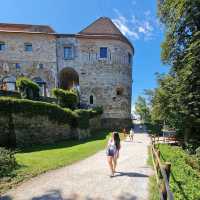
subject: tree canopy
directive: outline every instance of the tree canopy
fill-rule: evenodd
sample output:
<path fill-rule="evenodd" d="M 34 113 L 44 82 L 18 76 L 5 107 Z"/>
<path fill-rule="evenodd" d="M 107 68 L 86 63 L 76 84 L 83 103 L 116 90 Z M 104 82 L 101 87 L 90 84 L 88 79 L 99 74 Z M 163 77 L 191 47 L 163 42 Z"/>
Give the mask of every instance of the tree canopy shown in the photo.
<path fill-rule="evenodd" d="M 151 99 L 150 112 L 152 122 L 159 121 L 163 123 L 167 123 L 170 127 L 175 129 L 184 136 L 186 142 L 188 142 L 190 138 L 200 138 L 199 130 L 200 128 L 200 0 L 158 0 L 158 16 L 165 29 L 165 37 L 161 47 L 161 58 L 164 64 L 170 65 L 170 70 L 168 74 L 162 75 L 157 75 L 158 87 L 152 92 L 147 92 Z"/>

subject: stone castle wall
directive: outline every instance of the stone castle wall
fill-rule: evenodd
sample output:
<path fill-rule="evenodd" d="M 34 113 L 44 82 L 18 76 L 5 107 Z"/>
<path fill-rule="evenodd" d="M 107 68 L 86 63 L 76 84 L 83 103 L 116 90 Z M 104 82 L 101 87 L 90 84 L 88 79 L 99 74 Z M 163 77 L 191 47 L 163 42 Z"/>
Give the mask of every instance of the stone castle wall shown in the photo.
<path fill-rule="evenodd" d="M 90 97 L 92 94 L 94 101 L 93 106 L 103 106 L 104 112 L 102 119 L 108 119 L 108 122 L 104 122 L 103 124 L 110 124 L 110 120 L 120 119 L 124 122 L 130 120 L 131 116 L 131 95 L 132 75 L 131 64 L 128 57 L 129 52 L 133 57 L 133 51 L 129 44 L 120 40 L 108 39 L 92 39 L 80 38 L 75 36 L 43 34 L 19 33 L 2 33 L 0 35 L 0 41 L 4 41 L 6 45 L 5 50 L 0 52 L 0 79 L 7 76 L 13 76 L 18 77 L 23 75 L 30 78 L 39 77 L 47 83 L 47 94 L 50 94 L 50 90 L 58 85 L 60 72 L 66 68 L 73 68 L 78 73 L 79 79 L 81 102 L 88 104 L 90 104 Z M 64 59 L 64 46 L 73 46 L 73 58 L 68 60 Z M 108 47 L 108 57 L 105 59 L 99 59 L 99 51 L 100 47 Z M 24 43 L 28 43 L 32 43 L 33 52 L 28 52 L 24 51 Z M 20 69 L 16 69 L 16 63 L 20 63 Z M 116 94 L 118 89 L 122 91 L 120 94 Z M 40 64 L 43 64 L 41 68 Z"/>
<path fill-rule="evenodd" d="M 27 118 L 24 114 L 12 114 L 12 122 L 10 116 L 0 114 L 0 146 L 4 146 L 9 143 L 16 144 L 16 147 L 21 147 L 42 144 L 49 144 L 70 139 L 83 139 L 91 136 L 94 131 L 101 128 L 100 118 L 99 116 L 94 118 L 90 119 L 90 125 L 88 129 L 73 128 L 66 124 L 60 124 L 54 121 L 49 121 L 48 117 L 42 116 L 36 116 Z"/>
<path fill-rule="evenodd" d="M 128 53 L 133 54 L 131 47 L 127 44 L 121 41 L 115 40 L 82 39 L 78 38 L 63 37 L 58 39 L 58 63 L 59 71 L 65 68 L 73 68 L 77 72 L 79 76 L 79 80 L 81 97 L 81 101 L 89 104 L 89 99 L 92 94 L 94 98 L 94 105 L 101 105 L 104 109 L 104 113 L 102 118 L 115 119 L 130 119 L 131 109 L 131 94 L 132 76 L 131 65 L 128 59 Z M 66 45 L 73 46 L 74 57 L 70 60 L 65 60 L 63 56 L 64 55 L 63 48 Z M 100 47 L 108 47 L 108 55 L 107 59 L 99 59 L 99 51 Z M 121 88 L 123 90 L 121 95 L 117 95 L 117 88 Z"/>
<path fill-rule="evenodd" d="M 0 41 L 5 42 L 5 50 L 0 51 L 0 79 L 7 76 L 11 76 L 18 77 L 23 75 L 30 78 L 39 77 L 44 80 L 47 84 L 47 88 L 50 92 L 50 89 L 56 86 L 57 71 L 56 46 L 56 37 L 52 35 L 42 34 L 18 33 L 8 33 L 0 32 Z M 28 52 L 24 50 L 24 43 L 32 43 L 32 51 Z M 16 68 L 16 63 L 20 64 L 20 68 Z"/>

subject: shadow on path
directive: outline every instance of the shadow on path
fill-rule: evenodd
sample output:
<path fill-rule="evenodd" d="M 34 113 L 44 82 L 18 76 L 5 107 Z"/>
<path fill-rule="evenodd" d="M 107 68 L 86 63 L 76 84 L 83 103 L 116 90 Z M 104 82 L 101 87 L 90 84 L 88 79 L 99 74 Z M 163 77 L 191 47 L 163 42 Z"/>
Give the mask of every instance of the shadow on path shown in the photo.
<path fill-rule="evenodd" d="M 115 172 L 117 173 L 114 177 L 122 176 L 135 177 L 148 177 L 150 176 L 141 173 L 131 172 Z"/>

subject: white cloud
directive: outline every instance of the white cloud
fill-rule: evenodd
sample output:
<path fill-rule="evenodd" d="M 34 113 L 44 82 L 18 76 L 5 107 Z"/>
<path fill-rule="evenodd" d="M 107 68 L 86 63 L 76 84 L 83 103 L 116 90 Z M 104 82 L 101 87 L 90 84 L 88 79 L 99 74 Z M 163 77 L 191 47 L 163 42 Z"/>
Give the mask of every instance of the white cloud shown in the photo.
<path fill-rule="evenodd" d="M 152 16 L 150 9 L 138 15 L 133 15 L 129 17 L 125 17 L 118 9 L 114 9 L 115 14 L 116 12 L 117 17 L 113 19 L 113 21 L 118 28 L 119 28 L 122 33 L 128 37 L 129 37 L 134 40 L 142 39 L 146 41 L 146 40 L 150 40 L 154 39 L 156 35 L 160 29 L 158 26 L 158 22 L 156 18 Z"/>
<path fill-rule="evenodd" d="M 119 18 L 117 19 L 113 19 L 113 21 L 115 24 L 120 30 L 124 35 L 134 37 L 134 39 L 139 39 L 139 37 L 137 33 L 138 32 L 135 32 L 131 30 L 130 29 L 126 24 L 127 23 L 122 22 L 124 21 Z"/>
<path fill-rule="evenodd" d="M 130 25 L 129 27 L 129 23 L 128 19 L 127 19 L 116 9 L 114 9 L 114 10 L 118 16 L 117 18 L 112 20 L 114 23 L 120 30 L 124 35 L 132 37 L 134 39 L 139 39 L 139 36 L 137 32 L 131 29 Z"/>
<path fill-rule="evenodd" d="M 142 33 L 146 33 L 146 29 L 145 31 L 144 27 L 140 26 L 138 29 L 139 32 Z"/>

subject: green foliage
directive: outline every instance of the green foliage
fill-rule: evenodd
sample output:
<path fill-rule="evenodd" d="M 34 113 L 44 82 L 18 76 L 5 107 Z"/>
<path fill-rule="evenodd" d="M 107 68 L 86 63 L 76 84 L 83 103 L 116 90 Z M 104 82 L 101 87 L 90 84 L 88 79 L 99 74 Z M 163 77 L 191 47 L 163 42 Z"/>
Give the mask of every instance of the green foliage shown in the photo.
<path fill-rule="evenodd" d="M 77 124 L 77 117 L 76 113 L 75 113 L 69 109 L 65 108 L 64 109 L 57 105 L 43 102 L 29 100 L 23 99 L 3 98 L 0 98 L 0 112 L 6 114 L 4 115 L 13 114 L 18 114 L 23 113 L 25 116 L 30 117 L 39 115 L 43 116 L 47 116 L 50 120 L 55 121 L 59 123 L 67 123 L 72 126 L 76 126 Z"/>
<path fill-rule="evenodd" d="M 136 111 L 137 114 L 141 116 L 140 117 L 144 122 L 145 123 L 151 122 L 150 121 L 150 110 L 148 106 L 144 97 L 139 96 L 136 103 L 135 107 Z"/>
<path fill-rule="evenodd" d="M 170 73 L 164 76 L 157 77 L 158 83 L 158 87 L 155 89 L 152 100 L 152 120 L 158 120 L 167 123 L 170 127 L 175 129 L 184 136 L 186 145 L 191 138 L 195 138 L 196 142 L 200 137 L 199 133 L 200 123 L 200 70 L 199 71 L 200 61 L 199 55 L 200 49 L 200 20 L 199 22 L 200 14 L 200 0 L 176 0 L 178 1 L 170 0 L 158 0 L 158 13 L 160 20 L 165 25 L 165 39 L 162 45 L 162 53 L 161 57 L 164 63 L 171 65 Z"/>
<path fill-rule="evenodd" d="M 62 107 L 73 109 L 75 109 L 77 107 L 78 101 L 78 97 L 76 93 L 74 91 L 70 91 L 57 88 L 54 88 L 52 91 L 53 95 L 57 98 L 59 105 Z"/>
<path fill-rule="evenodd" d="M 170 185 L 170 189 L 171 187 L 173 194 L 174 192 L 174 199 L 179 200 L 187 199 L 190 200 L 195 200 L 199 199 L 200 195 L 200 189 L 199 191 L 200 185 L 200 181 L 199 174 L 198 170 L 194 169 L 190 166 L 187 161 L 190 157 L 191 156 L 186 153 L 179 147 L 175 147 L 167 145 L 161 144 L 160 143 L 159 148 L 161 153 L 161 157 L 163 161 L 166 161 L 171 162 L 171 166 Z"/>
<path fill-rule="evenodd" d="M 39 97 L 39 86 L 34 82 L 27 78 L 23 77 L 20 77 L 22 78 L 17 79 L 16 83 L 17 87 L 19 90 L 21 94 L 21 97 L 24 98 L 28 99 L 37 100 Z"/>
<path fill-rule="evenodd" d="M 200 148 L 199 146 L 196 150 L 196 155 L 200 161 Z"/>
<path fill-rule="evenodd" d="M 89 127 L 89 120 L 92 118 L 102 114 L 103 112 L 103 111 L 102 107 L 97 107 L 93 109 L 87 109 L 89 110 L 83 109 L 79 109 L 75 110 L 76 115 L 77 113 L 78 119 L 78 127 L 84 129 L 90 128 Z"/>
<path fill-rule="evenodd" d="M 89 123 L 90 115 L 92 111 L 90 110 L 80 109 L 79 109 L 75 110 L 75 111 L 78 116 L 78 127 L 82 128 L 83 129 L 87 129 L 89 127 Z"/>
<path fill-rule="evenodd" d="M 4 148 L 0 147 L 0 177 L 7 176 L 9 174 L 15 169 L 16 165 L 16 161 L 14 155 L 15 154 L 11 151 Z"/>

